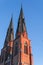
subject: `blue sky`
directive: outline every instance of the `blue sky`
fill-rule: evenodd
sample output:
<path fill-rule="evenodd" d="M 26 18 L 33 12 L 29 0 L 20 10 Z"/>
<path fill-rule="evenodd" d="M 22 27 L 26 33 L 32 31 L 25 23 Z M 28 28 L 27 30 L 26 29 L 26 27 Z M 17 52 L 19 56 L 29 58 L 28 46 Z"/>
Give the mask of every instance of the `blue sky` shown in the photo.
<path fill-rule="evenodd" d="M 21 3 L 22 5 L 24 14 L 26 26 L 28 34 L 28 38 L 31 40 L 32 52 L 34 61 L 34 65 L 43 65 L 43 0 L 0 0 L 0 50 L 1 50 L 4 44 L 4 42 L 7 30 L 10 22 L 11 16 L 13 13 L 13 20 L 14 30 L 14 34 L 15 34 L 17 26 L 19 14 L 20 13 Z"/>

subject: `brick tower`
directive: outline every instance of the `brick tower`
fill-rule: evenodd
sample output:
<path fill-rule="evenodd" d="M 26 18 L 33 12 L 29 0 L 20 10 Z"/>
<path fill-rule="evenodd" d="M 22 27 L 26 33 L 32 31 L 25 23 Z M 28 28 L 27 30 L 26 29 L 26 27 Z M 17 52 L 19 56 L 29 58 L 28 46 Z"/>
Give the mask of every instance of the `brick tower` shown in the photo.
<path fill-rule="evenodd" d="M 14 48 L 13 52 L 14 50 L 13 57 L 13 65 L 33 65 L 32 60 L 32 53 L 31 49 L 30 40 L 28 39 L 28 35 L 26 30 L 25 19 L 24 21 L 23 10 L 21 6 L 20 15 L 18 20 L 18 24 L 15 38 L 14 43 Z"/>
<path fill-rule="evenodd" d="M 14 34 L 13 21 L 11 16 L 11 19 L 10 24 L 8 28 L 5 40 L 4 45 L 1 51 L 0 60 L 0 65 L 33 65 L 33 61 L 32 54 L 31 46 L 30 42 L 31 42 L 28 38 L 28 36 L 27 32 L 24 18 L 22 6 L 20 12 L 20 13 L 18 21 L 18 24 L 16 32 L 15 39 L 14 38 Z"/>
<path fill-rule="evenodd" d="M 12 20 L 13 22 L 12 17 L 10 23 L 10 24 L 8 28 L 7 33 L 4 44 L 4 46 L 1 51 L 1 64 L 0 65 L 12 65 L 12 59 L 13 53 L 13 49 L 14 37 L 14 33 L 13 24 Z"/>

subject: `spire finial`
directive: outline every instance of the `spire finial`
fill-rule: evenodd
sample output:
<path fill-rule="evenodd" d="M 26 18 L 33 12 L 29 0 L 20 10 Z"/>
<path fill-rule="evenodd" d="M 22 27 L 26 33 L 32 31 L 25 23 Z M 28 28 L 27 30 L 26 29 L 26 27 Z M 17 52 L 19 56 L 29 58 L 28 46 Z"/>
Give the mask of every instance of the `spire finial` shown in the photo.
<path fill-rule="evenodd" d="M 11 16 L 10 25 L 8 26 L 13 27 L 13 13 Z"/>
<path fill-rule="evenodd" d="M 22 2 L 21 4 L 21 10 L 22 8 Z"/>
<path fill-rule="evenodd" d="M 23 12 L 22 3 L 21 5 L 20 14 L 19 18 L 24 18 Z"/>
<path fill-rule="evenodd" d="M 11 23 L 13 19 L 13 13 L 11 16 Z"/>

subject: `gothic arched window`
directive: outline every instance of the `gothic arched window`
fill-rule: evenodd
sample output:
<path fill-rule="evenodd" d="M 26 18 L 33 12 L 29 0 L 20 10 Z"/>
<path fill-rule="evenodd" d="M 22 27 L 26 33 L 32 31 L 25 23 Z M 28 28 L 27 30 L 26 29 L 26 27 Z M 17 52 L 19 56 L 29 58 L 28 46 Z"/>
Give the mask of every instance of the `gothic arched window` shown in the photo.
<path fill-rule="evenodd" d="M 27 54 L 28 54 L 28 47 L 27 42 L 25 42 L 24 47 L 24 53 Z"/>

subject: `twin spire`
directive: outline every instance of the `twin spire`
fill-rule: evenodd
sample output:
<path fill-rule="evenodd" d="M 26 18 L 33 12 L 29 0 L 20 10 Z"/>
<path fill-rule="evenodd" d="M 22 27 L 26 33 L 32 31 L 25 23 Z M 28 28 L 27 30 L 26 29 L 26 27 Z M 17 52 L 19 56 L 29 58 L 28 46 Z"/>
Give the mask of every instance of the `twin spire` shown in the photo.
<path fill-rule="evenodd" d="M 13 18 L 11 17 L 10 23 L 8 28 L 5 40 L 4 46 L 7 46 L 7 44 L 9 41 L 13 41 L 14 39 L 14 33 L 13 22 Z"/>
<path fill-rule="evenodd" d="M 22 6 L 21 7 L 19 18 L 24 18 Z"/>
<path fill-rule="evenodd" d="M 24 32 L 28 33 L 26 31 L 26 27 L 24 18 L 22 6 L 21 8 L 19 17 L 18 24 L 16 33 L 16 37 L 20 32 L 20 34 Z"/>
<path fill-rule="evenodd" d="M 26 27 L 24 18 L 22 6 L 21 8 L 19 17 L 18 24 L 16 33 L 16 37 L 17 37 L 19 32 L 20 34 L 24 32 L 28 33 L 26 31 Z M 8 42 L 14 40 L 14 34 L 13 21 L 13 17 L 11 17 L 11 19 L 10 24 L 8 28 L 6 37 L 5 42 Z"/>

